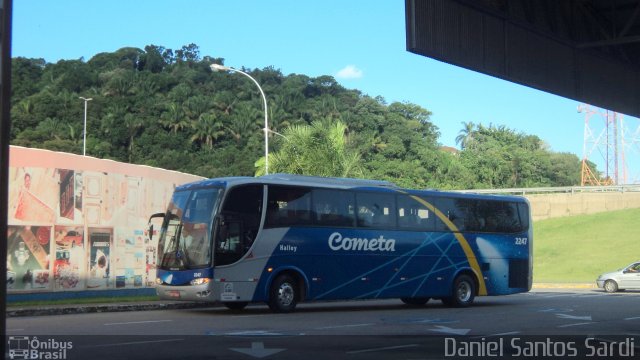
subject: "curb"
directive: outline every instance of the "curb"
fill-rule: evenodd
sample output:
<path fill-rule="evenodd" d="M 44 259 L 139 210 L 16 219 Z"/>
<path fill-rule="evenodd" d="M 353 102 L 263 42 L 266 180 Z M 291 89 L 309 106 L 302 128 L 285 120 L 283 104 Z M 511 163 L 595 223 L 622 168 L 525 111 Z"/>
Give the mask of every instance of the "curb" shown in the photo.
<path fill-rule="evenodd" d="M 57 306 L 27 307 L 21 308 L 17 307 L 12 309 L 9 305 L 6 311 L 6 317 L 44 316 L 49 315 L 60 315 L 73 314 L 92 313 L 115 312 L 138 311 L 160 310 L 181 309 L 206 308 L 219 305 L 214 303 L 181 302 L 169 303 L 160 302 L 156 303 L 105 304 L 85 305 L 71 305 Z"/>
<path fill-rule="evenodd" d="M 597 285 L 594 283 L 534 283 L 531 289 L 597 289 Z"/>

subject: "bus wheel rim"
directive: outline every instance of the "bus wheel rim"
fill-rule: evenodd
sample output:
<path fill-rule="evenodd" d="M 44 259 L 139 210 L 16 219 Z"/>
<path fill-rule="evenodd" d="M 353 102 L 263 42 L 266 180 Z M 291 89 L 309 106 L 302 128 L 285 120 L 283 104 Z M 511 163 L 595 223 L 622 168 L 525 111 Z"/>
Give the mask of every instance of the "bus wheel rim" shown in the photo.
<path fill-rule="evenodd" d="M 283 283 L 282 285 L 281 283 L 278 293 L 278 299 L 280 303 L 284 306 L 289 306 L 294 300 L 295 295 L 294 294 L 294 290 L 292 285 L 288 283 Z"/>
<path fill-rule="evenodd" d="M 471 288 L 470 286 L 467 282 L 463 281 L 458 285 L 457 290 L 457 296 L 459 300 L 459 301 L 464 302 L 468 301 L 470 299 L 471 295 Z"/>

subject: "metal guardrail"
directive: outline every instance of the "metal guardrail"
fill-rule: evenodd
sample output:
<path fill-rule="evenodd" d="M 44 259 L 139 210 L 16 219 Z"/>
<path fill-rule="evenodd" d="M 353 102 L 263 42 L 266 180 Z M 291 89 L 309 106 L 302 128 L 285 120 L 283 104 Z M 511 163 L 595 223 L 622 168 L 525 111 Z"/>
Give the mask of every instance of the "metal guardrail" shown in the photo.
<path fill-rule="evenodd" d="M 640 192 L 640 184 L 633 184 L 631 185 L 599 186 L 583 186 L 561 187 L 548 187 L 526 188 L 489 189 L 457 190 L 454 191 L 467 193 L 490 194 L 512 194 L 526 196 L 524 195 L 557 193 L 594 193 L 635 192 Z"/>

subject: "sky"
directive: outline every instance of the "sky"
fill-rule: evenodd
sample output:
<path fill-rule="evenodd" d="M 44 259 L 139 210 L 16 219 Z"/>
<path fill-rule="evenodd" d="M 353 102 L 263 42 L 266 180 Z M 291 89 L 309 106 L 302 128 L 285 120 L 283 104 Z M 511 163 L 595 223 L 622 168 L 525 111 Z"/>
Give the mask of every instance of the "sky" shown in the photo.
<path fill-rule="evenodd" d="M 414 103 L 432 112 L 431 121 L 440 129 L 439 143 L 456 148 L 455 138 L 463 127 L 462 122 L 503 125 L 520 132 L 539 136 L 553 151 L 574 153 L 582 159 L 585 129 L 585 114 L 577 112 L 578 102 L 471 71 L 408 52 L 406 48 L 405 11 L 404 0 L 184 0 L 180 1 L 156 0 L 66 0 L 62 1 L 14 0 L 12 57 L 43 58 L 48 62 L 82 58 L 86 61 L 99 52 L 112 52 L 124 47 L 144 47 L 151 44 L 173 49 L 192 43 L 199 46 L 201 56 L 224 57 L 226 66 L 254 68 L 274 67 L 286 75 L 294 73 L 314 77 L 331 74 L 343 87 L 359 90 L 372 97 L 381 96 L 389 103 L 396 101 Z M 640 147 L 637 143 L 627 148 L 628 182 L 640 182 Z M 595 147 L 591 141 L 587 146 L 588 157 L 604 170 L 603 146 Z M 640 120 L 624 115 L 628 135 L 640 129 Z M 590 128 L 596 138 L 604 126 L 592 124 Z"/>

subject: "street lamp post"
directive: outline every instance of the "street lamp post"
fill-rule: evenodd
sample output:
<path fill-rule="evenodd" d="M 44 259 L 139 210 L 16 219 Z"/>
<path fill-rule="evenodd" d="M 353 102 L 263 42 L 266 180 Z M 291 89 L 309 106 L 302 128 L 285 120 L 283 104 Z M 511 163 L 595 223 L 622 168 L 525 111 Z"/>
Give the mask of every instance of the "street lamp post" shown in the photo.
<path fill-rule="evenodd" d="M 253 81 L 258 88 L 261 94 L 263 100 L 264 106 L 264 118 L 265 116 L 264 124 L 264 128 L 265 156 L 265 174 L 268 175 L 269 174 L 268 163 L 269 165 L 268 156 L 268 132 L 270 131 L 268 127 L 268 119 L 267 102 L 266 97 L 261 87 L 257 81 L 251 76 L 245 72 L 234 68 L 222 65 L 216 64 L 211 64 L 210 67 L 214 72 L 221 71 L 230 71 L 239 73 L 247 77 Z"/>
<path fill-rule="evenodd" d="M 92 98 L 90 98 L 78 97 L 84 101 L 84 121 L 83 140 L 83 156 L 86 156 L 86 137 L 87 119 L 87 107 L 88 101 L 92 101 Z"/>

